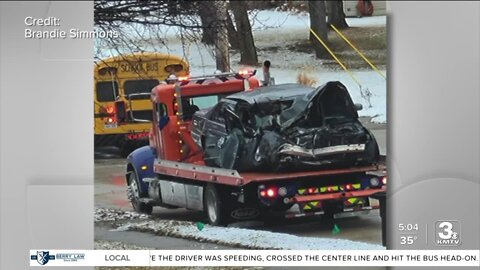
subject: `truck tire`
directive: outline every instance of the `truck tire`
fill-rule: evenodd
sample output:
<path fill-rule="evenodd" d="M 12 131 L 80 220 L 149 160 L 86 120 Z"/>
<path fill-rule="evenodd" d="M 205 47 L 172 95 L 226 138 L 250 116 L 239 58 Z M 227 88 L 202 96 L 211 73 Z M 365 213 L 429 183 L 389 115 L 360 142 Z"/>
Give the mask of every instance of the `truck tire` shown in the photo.
<path fill-rule="evenodd" d="M 225 226 L 228 222 L 228 216 L 226 213 L 226 208 L 220 195 L 219 196 L 218 188 L 213 184 L 209 183 L 206 187 L 204 195 L 204 207 L 207 218 L 209 224 L 216 226 Z"/>
<path fill-rule="evenodd" d="M 141 191 L 140 188 L 140 184 L 136 172 L 132 172 L 129 176 L 128 194 L 127 194 L 132 206 L 136 212 L 149 215 L 152 213 L 153 207 L 153 206 L 140 201 L 140 198 L 144 197 L 148 197 L 146 193 Z"/>

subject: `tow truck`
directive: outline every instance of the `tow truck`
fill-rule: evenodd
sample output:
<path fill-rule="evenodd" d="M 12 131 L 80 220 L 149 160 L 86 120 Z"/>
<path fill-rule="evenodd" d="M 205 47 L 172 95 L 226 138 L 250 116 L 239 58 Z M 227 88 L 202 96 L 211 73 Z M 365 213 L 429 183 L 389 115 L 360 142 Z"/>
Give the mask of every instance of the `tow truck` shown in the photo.
<path fill-rule="evenodd" d="M 236 170 L 207 166 L 204 161 L 202 151 L 192 138 L 192 114 L 202 106 L 204 101 L 210 99 L 211 107 L 224 96 L 243 91 L 262 91 L 259 82 L 254 76 L 254 72 L 245 71 L 236 73 L 224 73 L 195 77 L 179 77 L 171 84 L 158 85 L 150 92 L 153 105 L 153 118 L 148 145 L 133 151 L 127 158 L 126 176 L 127 196 L 136 212 L 151 214 L 154 206 L 160 206 L 166 208 L 183 208 L 204 212 L 209 223 L 213 225 L 225 225 L 233 221 L 249 220 L 253 219 L 274 220 L 278 218 L 293 218 L 305 216 L 322 215 L 330 218 L 339 213 L 350 213 L 375 209 L 380 206 L 370 204 L 369 198 L 386 192 L 387 177 L 384 161 L 373 165 L 282 173 L 278 172 L 240 172 Z M 125 107 L 121 104 L 115 104 L 120 108 Z"/>

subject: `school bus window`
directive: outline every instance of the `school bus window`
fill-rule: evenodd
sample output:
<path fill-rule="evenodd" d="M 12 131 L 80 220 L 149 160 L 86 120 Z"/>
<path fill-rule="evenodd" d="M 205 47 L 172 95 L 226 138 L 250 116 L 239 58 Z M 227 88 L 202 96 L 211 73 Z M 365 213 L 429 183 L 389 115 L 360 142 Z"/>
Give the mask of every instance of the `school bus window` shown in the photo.
<path fill-rule="evenodd" d="M 129 80 L 124 83 L 124 91 L 126 96 L 137 93 L 150 93 L 154 87 L 158 85 L 160 81 L 156 80 Z M 142 95 L 140 96 L 135 96 L 131 98 L 132 100 L 145 99 L 149 99 L 151 95 Z"/>
<path fill-rule="evenodd" d="M 101 102 L 105 102 L 114 101 L 118 95 L 118 86 L 117 82 L 111 81 L 107 81 L 103 82 L 98 82 L 96 85 L 96 95 L 97 101 Z"/>
<path fill-rule="evenodd" d="M 164 68 L 167 73 L 171 73 L 170 74 L 179 72 L 183 70 L 183 66 L 179 64 L 175 64 L 171 65 L 168 65 Z"/>

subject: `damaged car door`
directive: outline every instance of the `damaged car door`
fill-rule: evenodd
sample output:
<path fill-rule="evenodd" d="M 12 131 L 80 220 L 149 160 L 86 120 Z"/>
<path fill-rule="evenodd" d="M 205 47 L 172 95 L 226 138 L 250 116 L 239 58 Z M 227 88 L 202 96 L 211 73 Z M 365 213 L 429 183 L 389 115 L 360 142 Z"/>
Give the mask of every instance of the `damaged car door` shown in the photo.
<path fill-rule="evenodd" d="M 238 135 L 234 132 L 228 132 L 235 128 L 231 123 L 237 123 L 238 116 L 233 112 L 233 105 L 225 102 L 221 102 L 213 109 L 212 113 L 205 123 L 204 143 L 203 147 L 204 151 L 204 160 L 207 165 L 230 169 L 234 168 L 239 147 L 239 142 Z"/>

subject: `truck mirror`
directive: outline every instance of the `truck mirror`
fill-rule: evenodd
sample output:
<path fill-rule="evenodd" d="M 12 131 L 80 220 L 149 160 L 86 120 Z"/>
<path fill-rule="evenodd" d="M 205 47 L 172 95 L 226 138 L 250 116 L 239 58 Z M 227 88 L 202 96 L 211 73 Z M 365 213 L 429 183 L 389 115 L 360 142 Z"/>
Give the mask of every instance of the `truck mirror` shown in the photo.
<path fill-rule="evenodd" d="M 118 123 L 126 122 L 127 115 L 126 110 L 125 102 L 123 101 L 117 101 L 114 103 L 115 111 L 115 115 L 117 124 Z"/>
<path fill-rule="evenodd" d="M 357 111 L 359 111 L 363 109 L 363 105 L 359 103 L 355 103 L 354 106 Z"/>
<path fill-rule="evenodd" d="M 169 121 L 169 117 L 167 116 L 162 116 L 159 121 L 159 129 L 161 130 L 167 125 Z"/>

